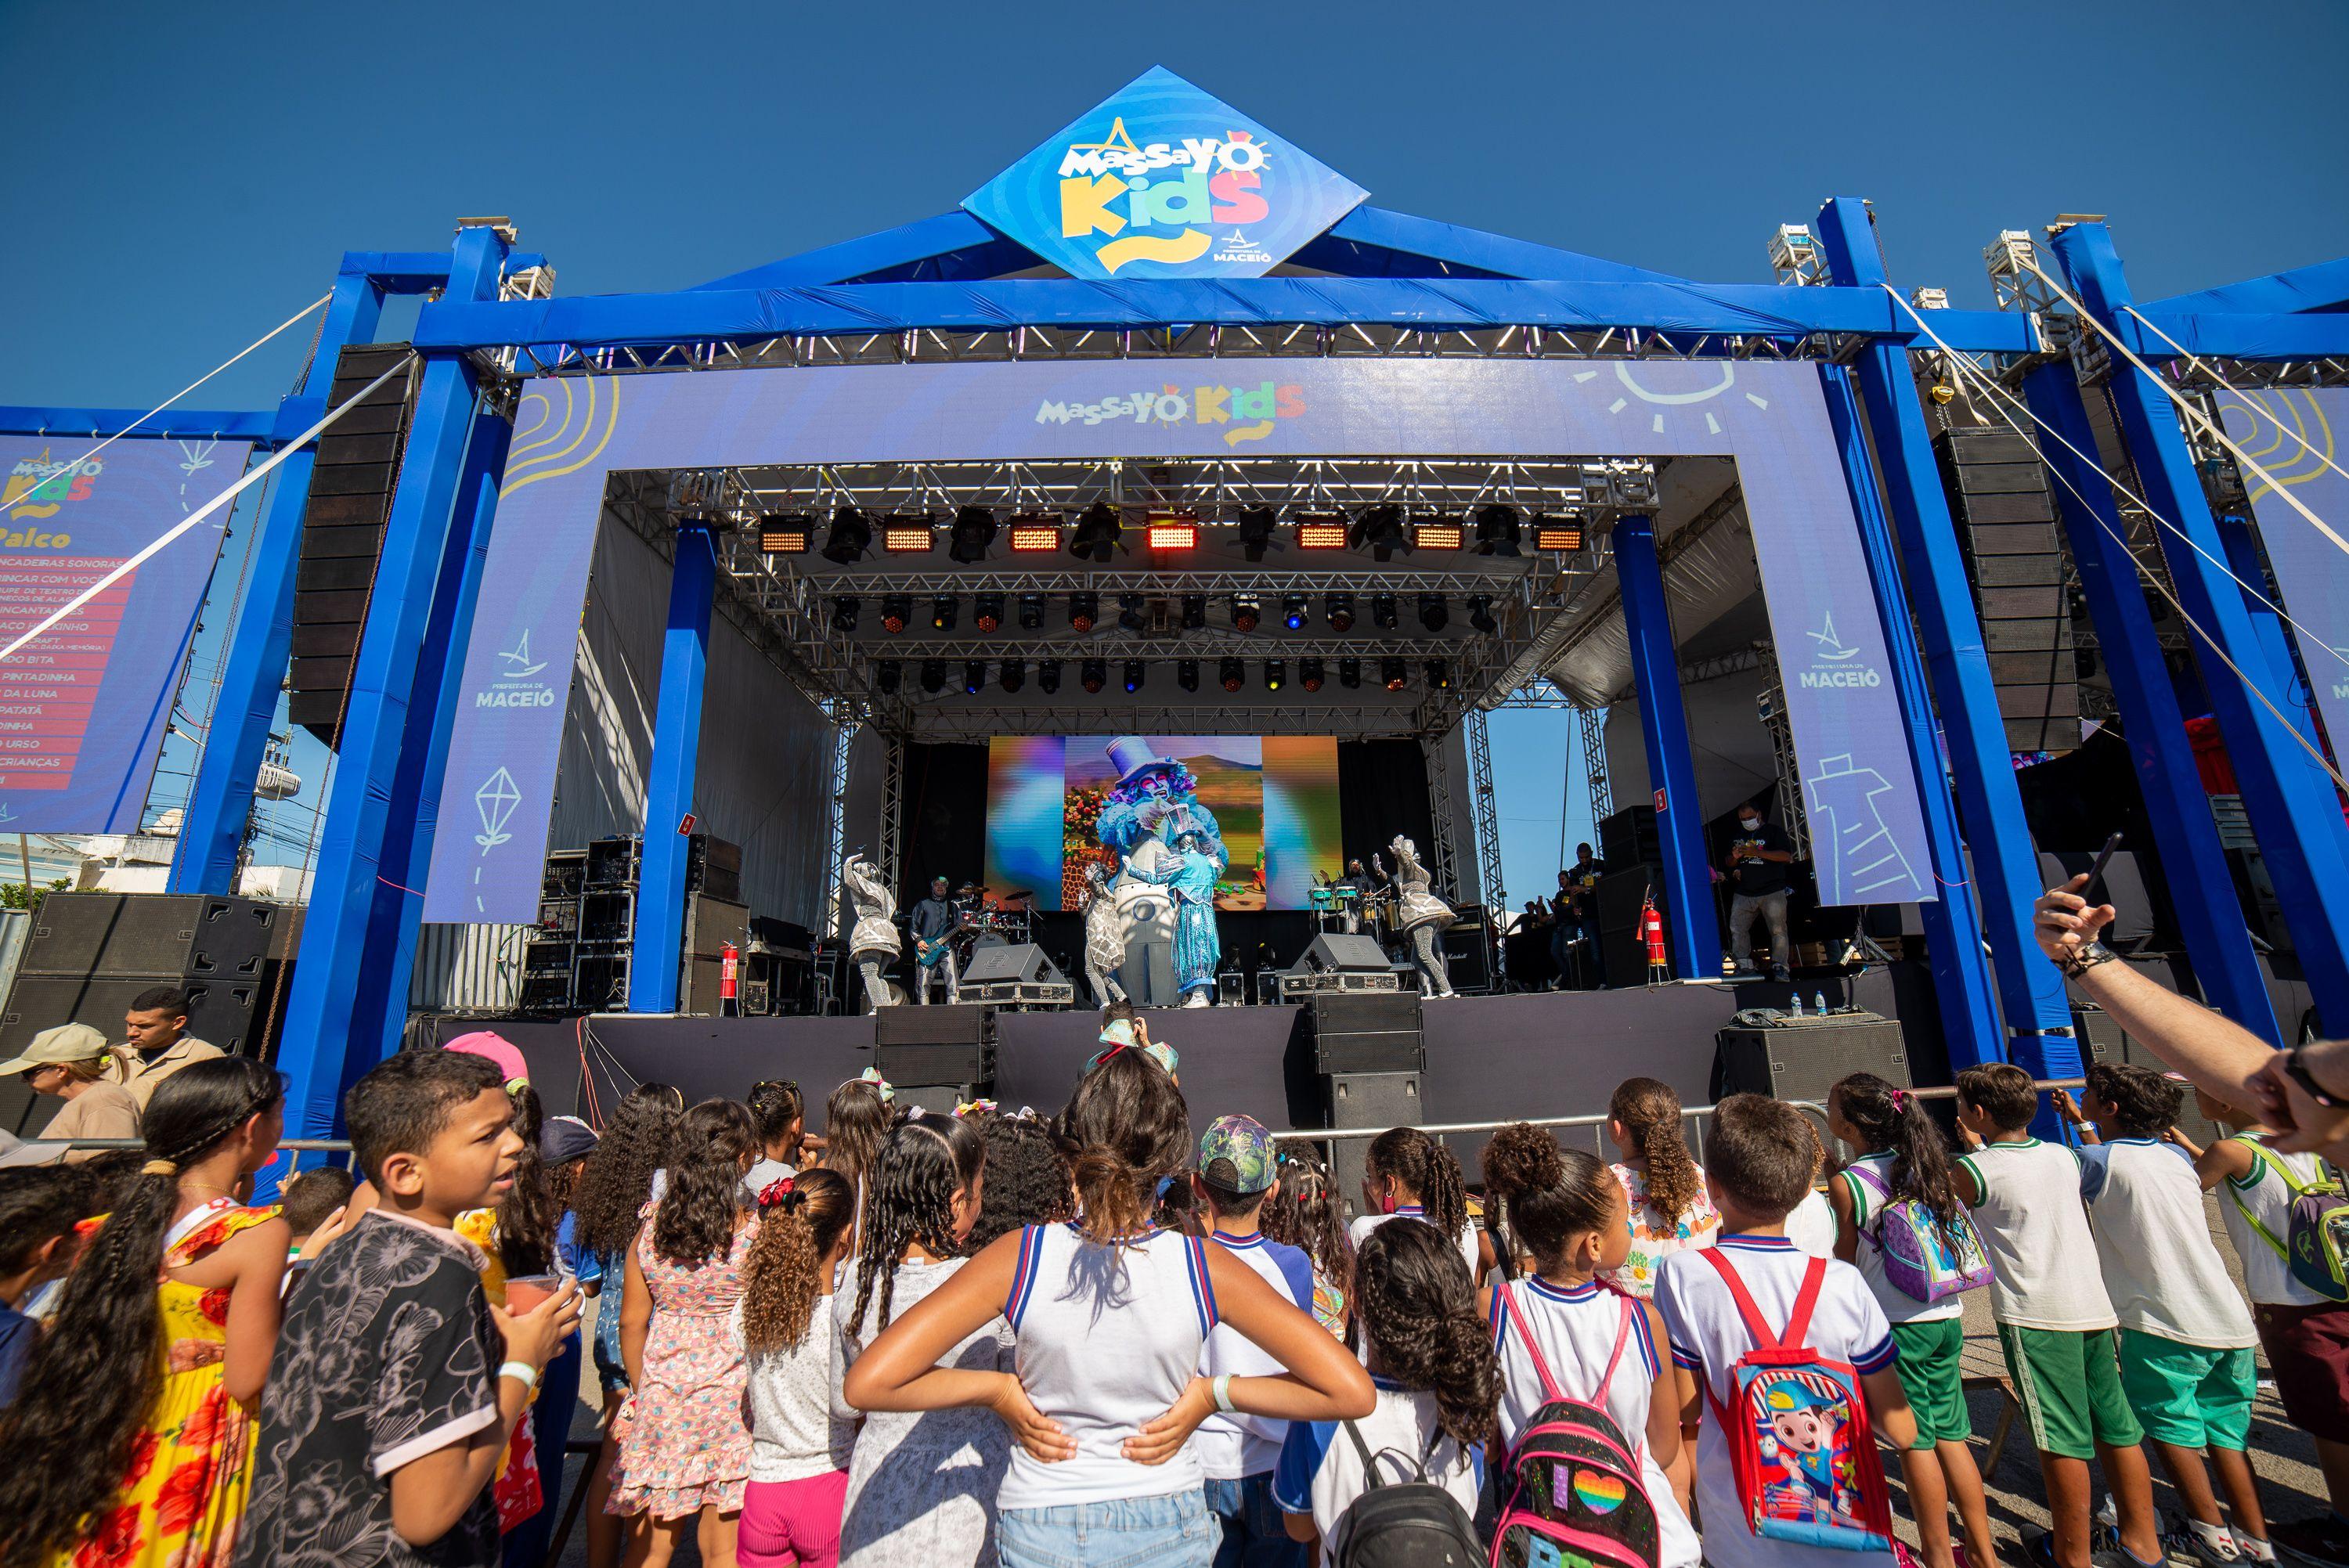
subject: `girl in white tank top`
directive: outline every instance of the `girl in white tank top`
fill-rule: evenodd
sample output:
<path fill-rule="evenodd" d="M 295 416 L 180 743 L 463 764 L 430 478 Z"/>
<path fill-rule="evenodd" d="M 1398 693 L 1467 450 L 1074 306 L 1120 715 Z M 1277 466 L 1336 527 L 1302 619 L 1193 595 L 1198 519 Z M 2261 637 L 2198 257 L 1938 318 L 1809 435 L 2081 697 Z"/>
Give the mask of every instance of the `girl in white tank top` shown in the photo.
<path fill-rule="evenodd" d="M 1684 1402 L 1680 1373 L 1666 1367 L 1664 1330 L 1653 1306 L 1599 1284 L 1600 1274 L 1621 1265 L 1632 1241 L 1629 1200 L 1607 1166 L 1589 1153 L 1562 1149 L 1549 1131 L 1519 1123 L 1498 1132 L 1482 1157 L 1488 1182 L 1498 1173 L 1510 1185 L 1509 1230 L 1536 1260 L 1537 1276 L 1485 1290 L 1478 1302 L 1492 1329 L 1503 1385 L 1497 1422 L 1505 1447 L 1514 1445 L 1555 1388 L 1559 1395 L 1602 1406 L 1640 1451 L 1644 1483 L 1658 1517 L 1661 1568 L 1695 1568 L 1701 1543 L 1688 1519 L 1679 1420 Z"/>
<path fill-rule="evenodd" d="M 1018 1445 L 998 1497 L 999 1559 L 1009 1568 L 1074 1559 L 1152 1561 L 1174 1568 L 1211 1563 L 1221 1532 L 1204 1506 L 1199 1466 L 1185 1448 L 1192 1430 L 1218 1407 L 1298 1422 L 1367 1416 L 1375 1401 L 1369 1376 L 1334 1339 L 1236 1257 L 1147 1223 L 1158 1188 L 1189 1161 L 1188 1114 L 1174 1080 L 1143 1051 L 1117 1050 L 1083 1078 L 1055 1128 L 1073 1161 L 1081 1218 L 1074 1226 L 1034 1227 L 999 1238 L 871 1342 L 844 1381 L 847 1403 L 871 1412 L 986 1406 L 999 1413 Z M 1290 1369 L 1286 1376 L 1205 1379 L 1194 1376 L 1206 1332 L 1221 1320 Z M 1002 1374 L 936 1367 L 939 1355 L 1001 1314 L 1016 1339 L 1017 1372 Z"/>

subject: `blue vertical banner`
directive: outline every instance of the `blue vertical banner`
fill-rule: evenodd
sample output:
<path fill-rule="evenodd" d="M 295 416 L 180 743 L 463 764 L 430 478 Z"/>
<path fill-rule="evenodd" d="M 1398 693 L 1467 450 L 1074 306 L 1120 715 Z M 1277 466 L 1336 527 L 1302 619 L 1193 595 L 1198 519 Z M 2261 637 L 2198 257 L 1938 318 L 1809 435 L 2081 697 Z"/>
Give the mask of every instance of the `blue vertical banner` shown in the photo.
<path fill-rule="evenodd" d="M 2280 485 L 2338 532 L 2349 535 L 2349 480 L 2331 464 L 2349 465 L 2349 388 L 2281 389 L 2220 395 L 2220 416 L 2228 434 L 2275 480 L 2275 487 L 2245 471 L 2255 526 L 2267 553 L 2325 732 L 2336 751 L 2349 735 L 2349 557 L 2277 492 Z M 2266 694 L 2282 707 L 2287 693 L 2273 689 Z"/>
<path fill-rule="evenodd" d="M 138 830 L 183 662 L 227 521 L 226 508 L 111 585 L 0 665 L 0 830 L 21 832 L 132 832 Z M 0 646 L 29 630 L 239 480 L 250 453 L 246 442 L 119 438 L 91 457 L 88 438 L 0 437 Z"/>

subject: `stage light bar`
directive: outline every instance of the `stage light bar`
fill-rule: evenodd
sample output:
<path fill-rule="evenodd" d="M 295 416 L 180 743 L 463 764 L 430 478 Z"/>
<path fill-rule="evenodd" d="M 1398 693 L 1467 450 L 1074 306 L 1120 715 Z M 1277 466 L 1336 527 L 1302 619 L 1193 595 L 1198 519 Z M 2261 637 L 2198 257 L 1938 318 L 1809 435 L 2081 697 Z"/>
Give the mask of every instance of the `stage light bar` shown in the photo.
<path fill-rule="evenodd" d="M 892 659 L 879 662 L 875 670 L 875 683 L 877 691 L 884 696 L 893 696 L 899 691 L 902 680 L 902 666 L 899 661 Z"/>
<path fill-rule="evenodd" d="M 1049 696 L 1059 693 L 1061 681 L 1061 665 L 1060 660 L 1046 659 L 1039 661 L 1036 673 L 1040 691 Z"/>
<path fill-rule="evenodd" d="M 1298 631 L 1305 628 L 1309 616 L 1309 599 L 1303 593 L 1289 593 L 1283 596 L 1283 624 L 1288 631 Z"/>
<path fill-rule="evenodd" d="M 1071 630 L 1080 634 L 1090 633 L 1098 623 L 1099 609 L 1097 594 L 1089 591 L 1071 593 L 1069 601 L 1069 621 Z"/>
<path fill-rule="evenodd" d="M 1081 685 L 1088 694 L 1099 694 L 1107 684 L 1106 665 L 1103 660 L 1097 658 L 1089 658 L 1082 661 L 1081 667 Z"/>
<path fill-rule="evenodd" d="M 947 677 L 946 661 L 938 659 L 925 659 L 920 665 L 920 680 L 925 694 L 936 695 L 943 690 Z"/>
<path fill-rule="evenodd" d="M 1021 630 L 1034 631 L 1042 629 L 1045 617 L 1045 595 L 1035 593 L 1027 593 L 1019 595 L 1018 603 L 1018 624 Z"/>
<path fill-rule="evenodd" d="M 1130 659 L 1123 662 L 1122 675 L 1123 688 L 1127 695 L 1135 694 L 1142 690 L 1146 682 L 1146 666 L 1143 660 Z"/>
<path fill-rule="evenodd" d="M 1362 680 L 1361 662 L 1359 657 L 1340 657 L 1338 663 L 1338 676 L 1340 686 L 1348 690 L 1359 689 Z"/>
<path fill-rule="evenodd" d="M 1584 548 L 1585 530 L 1579 522 L 1568 523 L 1547 519 L 1537 519 L 1535 527 L 1536 543 L 1538 550 L 1563 552 L 1578 552 Z"/>
<path fill-rule="evenodd" d="M 1424 675 L 1430 688 L 1437 690 L 1450 690 L 1453 684 L 1447 662 L 1442 659 L 1428 659 L 1424 665 Z"/>
<path fill-rule="evenodd" d="M 958 622 L 959 602 L 956 596 L 949 594 L 938 594 L 932 599 L 932 629 L 942 632 L 952 632 Z"/>
<path fill-rule="evenodd" d="M 1008 659 L 1001 662 L 999 674 L 999 683 L 1005 693 L 1017 693 L 1024 686 L 1026 676 L 1026 668 L 1024 661 L 1018 659 Z"/>
<path fill-rule="evenodd" d="M 1325 684 L 1325 666 L 1321 658 L 1309 656 L 1300 660 L 1299 666 L 1300 684 L 1308 693 L 1319 693 Z"/>
<path fill-rule="evenodd" d="M 883 532 L 884 552 L 890 554 L 928 553 L 934 549 L 935 536 L 927 518 L 893 518 L 885 526 Z"/>
<path fill-rule="evenodd" d="M 1119 544 L 1122 525 L 1118 511 L 1105 501 L 1095 501 L 1081 515 L 1068 543 L 1070 552 L 1079 558 L 1103 564 L 1108 562 Z"/>
<path fill-rule="evenodd" d="M 1448 605 L 1444 595 L 1433 593 L 1423 593 L 1418 595 L 1417 611 L 1418 618 L 1424 630 L 1430 633 L 1441 633 L 1448 624 Z"/>
<path fill-rule="evenodd" d="M 1237 531 L 1246 560 L 1251 562 L 1260 562 L 1268 547 L 1272 545 L 1278 521 L 1277 513 L 1270 508 L 1256 507 L 1242 510 L 1237 516 Z"/>
<path fill-rule="evenodd" d="M 1422 522 L 1414 526 L 1413 536 L 1419 549 L 1457 551 L 1464 546 L 1464 530 L 1461 524 L 1450 522 Z"/>
<path fill-rule="evenodd" d="M 761 552 L 768 555 L 804 553 L 810 549 L 814 521 L 812 515 L 772 513 L 762 516 L 760 526 Z"/>
<path fill-rule="evenodd" d="M 1318 516 L 1299 519 L 1297 525 L 1297 542 L 1300 549 L 1311 551 L 1344 550 L 1348 545 L 1349 527 L 1344 518 L 1334 516 Z"/>
<path fill-rule="evenodd" d="M 882 623 L 885 630 L 891 634 L 901 634 L 910 622 L 910 597 L 904 593 L 892 593 L 885 596 L 883 602 Z"/>
<path fill-rule="evenodd" d="M 823 554 L 825 559 L 838 564 L 851 564 L 861 559 L 870 547 L 872 531 L 869 522 L 859 510 L 851 506 L 842 506 L 835 510 Z"/>
<path fill-rule="evenodd" d="M 1226 694 L 1237 694 L 1245 684 L 1245 667 L 1242 660 L 1236 657 L 1226 657 L 1219 660 L 1218 672 L 1219 684 Z"/>
<path fill-rule="evenodd" d="M 1058 552 L 1061 542 L 1061 520 L 1055 515 L 1045 513 L 1027 513 L 1014 519 L 1009 530 L 1009 550 L 1014 553 L 1050 553 Z"/>
<path fill-rule="evenodd" d="M 1179 688 L 1187 693 L 1195 693 L 1199 687 L 1200 667 L 1198 659 L 1186 657 L 1176 660 L 1176 677 Z"/>
<path fill-rule="evenodd" d="M 1497 622 L 1492 611 L 1492 596 L 1485 594 L 1471 595 L 1466 602 L 1469 621 L 1473 630 L 1489 636 L 1497 633 Z"/>
<path fill-rule="evenodd" d="M 1407 667 L 1403 659 L 1391 656 L 1380 660 L 1380 677 L 1386 689 L 1391 692 L 1398 692 L 1405 689 L 1408 680 Z"/>
<path fill-rule="evenodd" d="M 833 630 L 844 633 L 853 633 L 857 629 L 861 610 L 861 602 L 854 595 L 841 595 L 834 598 L 832 608 L 831 625 Z"/>
<path fill-rule="evenodd" d="M 1229 601 L 1234 627 L 1244 634 L 1255 631 L 1260 623 L 1260 604 L 1256 595 L 1246 593 L 1234 593 Z"/>
<path fill-rule="evenodd" d="M 1374 626 L 1380 630 L 1390 631 L 1396 629 L 1399 623 L 1398 602 L 1395 593 L 1381 592 L 1371 596 L 1371 614 Z"/>
<path fill-rule="evenodd" d="M 1278 659 L 1268 659 L 1264 662 L 1263 676 L 1265 689 L 1268 692 L 1278 692 L 1286 683 L 1286 668 L 1284 661 Z"/>
<path fill-rule="evenodd" d="M 1195 549 L 1199 542 L 1199 525 L 1194 513 L 1170 511 L 1153 511 L 1147 514 L 1145 525 L 1145 539 L 1148 548 L 1154 552 L 1166 552 Z"/>
<path fill-rule="evenodd" d="M 984 661 L 966 661 L 963 688 L 966 696 L 976 696 L 984 689 L 987 682 L 987 666 Z"/>
<path fill-rule="evenodd" d="M 975 595 L 974 622 L 976 629 L 984 634 L 991 634 L 1000 629 L 1004 621 L 1006 606 L 1005 595 L 999 592 L 988 592 Z"/>
<path fill-rule="evenodd" d="M 1354 597 L 1350 593 L 1340 591 L 1328 593 L 1324 595 L 1324 620 L 1332 632 L 1343 633 L 1349 631 L 1354 623 L 1355 615 Z"/>
<path fill-rule="evenodd" d="M 998 525 L 989 508 L 969 505 L 957 510 L 950 531 L 949 557 L 957 563 L 975 564 L 984 560 L 998 532 Z"/>

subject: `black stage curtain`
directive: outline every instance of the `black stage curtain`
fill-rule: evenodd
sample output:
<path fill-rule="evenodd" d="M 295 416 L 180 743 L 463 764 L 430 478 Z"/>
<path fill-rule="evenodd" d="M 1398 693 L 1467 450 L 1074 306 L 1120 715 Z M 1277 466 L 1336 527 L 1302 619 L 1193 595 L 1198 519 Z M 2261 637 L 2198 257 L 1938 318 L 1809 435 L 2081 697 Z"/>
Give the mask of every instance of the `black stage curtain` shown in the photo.
<path fill-rule="evenodd" d="M 1398 832 L 1413 840 L 1424 864 L 1432 852 L 1433 822 L 1424 761 L 1417 740 L 1383 739 L 1340 743 L 1337 748 L 1341 830 L 1345 857 L 1362 859 L 1367 866 L 1371 853 L 1381 851 Z M 1330 868 L 1335 876 L 1342 868 Z"/>
<path fill-rule="evenodd" d="M 899 907 L 904 912 L 927 894 L 927 883 L 933 876 L 945 875 L 953 888 L 979 882 L 983 874 L 988 750 L 985 745 L 908 743 L 905 748 Z"/>

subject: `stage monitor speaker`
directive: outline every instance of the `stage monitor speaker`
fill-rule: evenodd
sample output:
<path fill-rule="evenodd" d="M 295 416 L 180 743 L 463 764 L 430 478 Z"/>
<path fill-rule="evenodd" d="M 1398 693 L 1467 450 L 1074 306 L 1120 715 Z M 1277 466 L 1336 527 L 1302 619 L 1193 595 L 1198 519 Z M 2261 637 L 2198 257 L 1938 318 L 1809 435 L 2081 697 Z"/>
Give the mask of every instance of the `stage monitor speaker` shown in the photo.
<path fill-rule="evenodd" d="M 1318 994 L 1308 1004 L 1308 1016 L 1313 1031 L 1316 1071 L 1330 1075 L 1417 1072 L 1424 1067 L 1422 999 L 1416 993 L 1380 991 Z"/>
<path fill-rule="evenodd" d="M 1392 966 L 1380 943 L 1368 935 L 1321 933 L 1303 953 L 1290 973 L 1387 973 Z"/>
<path fill-rule="evenodd" d="M 1065 976 L 1039 944 L 1029 943 L 977 948 L 959 975 L 963 986 L 986 984 L 1018 983 L 1065 983 Z"/>
<path fill-rule="evenodd" d="M 2129 1037 L 2111 1016 L 2095 1006 L 2075 1004 L 2073 1011 L 2079 1052 L 2085 1067 L 2099 1063 L 2138 1066 L 2161 1074 L 2172 1070 L 2168 1065 Z M 2207 1148 L 2214 1140 L 2230 1135 L 2208 1118 L 2201 1115 L 2190 1085 L 2180 1085 L 2184 1095 L 2177 1122 L 2179 1130 L 2199 1146 Z"/>
<path fill-rule="evenodd" d="M 1329 1077 L 1329 1125 L 1334 1129 L 1384 1129 L 1418 1125 L 1423 1119 L 1421 1074 L 1415 1071 L 1381 1071 L 1337 1074 Z M 1369 1138 L 1333 1139 L 1331 1175 L 1348 1222 L 1360 1215 Z"/>
<path fill-rule="evenodd" d="M 1855 1071 L 1870 1071 L 1899 1088 L 1911 1084 L 1900 1024 L 1890 1019 L 1840 1022 L 1831 1019 L 1775 1028 L 1726 1027 L 1718 1032 L 1711 1094 L 1715 1100 L 1731 1093 L 1749 1092 L 1783 1099 L 1806 1101 L 1824 1106 L 1831 1086 Z"/>
<path fill-rule="evenodd" d="M 56 976 L 151 977 L 155 984 L 173 983 L 189 975 L 239 981 L 257 980 L 269 955 L 279 921 L 286 912 L 278 905 L 250 899 L 204 895 L 56 892 L 46 895 L 31 927 L 18 973 Z M 119 1017 L 107 1026 L 111 1032 L 119 1028 Z"/>

